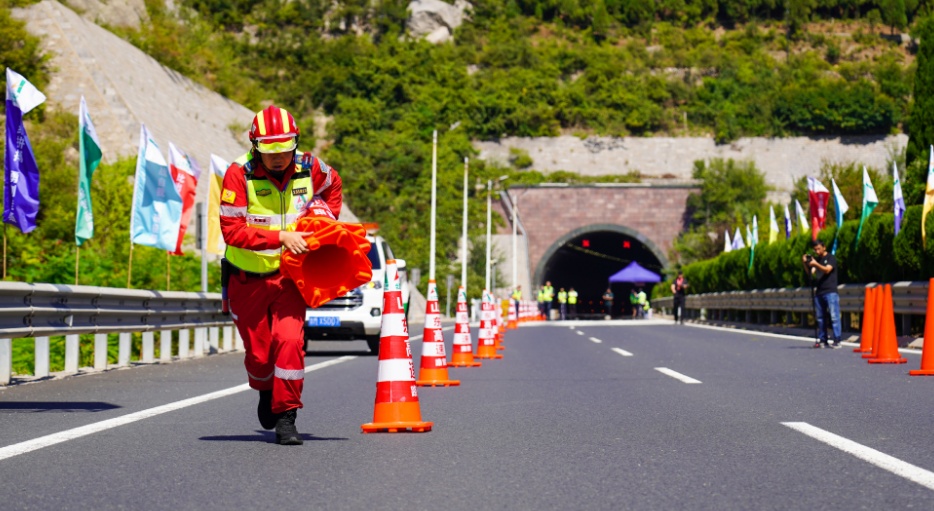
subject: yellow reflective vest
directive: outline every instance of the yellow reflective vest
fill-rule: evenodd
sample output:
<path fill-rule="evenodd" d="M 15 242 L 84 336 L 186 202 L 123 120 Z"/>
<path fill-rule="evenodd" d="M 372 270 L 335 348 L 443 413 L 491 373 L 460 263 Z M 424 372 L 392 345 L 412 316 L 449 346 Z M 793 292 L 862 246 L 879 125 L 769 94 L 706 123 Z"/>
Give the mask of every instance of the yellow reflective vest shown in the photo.
<path fill-rule="evenodd" d="M 573 290 L 568 292 L 568 303 L 573 305 L 577 303 L 578 295 L 579 294 L 575 291 Z"/>
<path fill-rule="evenodd" d="M 251 170 L 252 166 L 248 164 L 253 157 L 251 151 L 235 162 L 244 167 L 248 200 L 246 226 L 259 229 L 278 231 L 282 230 L 294 231 L 298 217 L 303 211 L 306 203 L 312 198 L 313 190 L 310 169 L 298 169 L 291 177 L 284 190 L 280 191 L 268 178 L 255 176 Z M 249 250 L 228 245 L 225 254 L 226 259 L 236 267 L 249 272 L 260 273 L 270 273 L 279 269 L 282 248 L 266 250 Z"/>

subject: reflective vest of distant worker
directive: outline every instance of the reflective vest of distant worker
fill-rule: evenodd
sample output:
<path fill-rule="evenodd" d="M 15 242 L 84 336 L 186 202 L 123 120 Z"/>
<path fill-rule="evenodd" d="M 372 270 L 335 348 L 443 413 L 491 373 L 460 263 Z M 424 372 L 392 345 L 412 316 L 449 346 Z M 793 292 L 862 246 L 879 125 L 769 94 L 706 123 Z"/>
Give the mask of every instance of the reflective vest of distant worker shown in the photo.
<path fill-rule="evenodd" d="M 291 445 L 303 443 L 294 426 L 295 411 L 303 406 L 301 399 L 304 376 L 304 324 L 306 305 L 294 282 L 279 272 L 280 258 L 284 250 L 299 254 L 309 251 L 304 238 L 308 233 L 293 232 L 298 218 L 313 205 L 315 213 L 337 218 L 342 208 L 342 182 L 336 171 L 308 152 L 297 157 L 299 130 L 291 113 L 274 106 L 270 106 L 256 114 L 249 132 L 252 149 L 227 168 L 221 193 L 220 225 L 227 248 L 225 256 L 230 313 L 243 339 L 246 353 L 244 362 L 250 387 L 260 392 L 257 414 L 264 429 L 276 429 L 278 443 Z"/>
<path fill-rule="evenodd" d="M 522 296 L 521 285 L 515 288 L 511 295 L 511 300 L 512 298 L 515 308 L 516 313 L 518 317 L 518 315 L 520 308 L 520 304 Z"/>
<path fill-rule="evenodd" d="M 567 320 L 567 307 L 568 293 L 562 287 L 558 292 L 557 296 L 559 304 L 559 308 L 560 316 L 561 320 Z"/>
<path fill-rule="evenodd" d="M 638 294 L 638 302 L 640 314 L 639 313 L 640 317 L 644 317 L 645 312 L 647 311 L 649 306 L 646 293 L 641 288 Z"/>
<path fill-rule="evenodd" d="M 577 310 L 578 294 L 573 287 L 568 291 L 569 318 L 576 318 Z"/>
<path fill-rule="evenodd" d="M 545 316 L 546 320 L 551 320 L 551 313 L 553 301 L 555 296 L 555 292 L 553 287 L 549 281 L 546 282 L 542 289 L 543 289 L 545 295 L 544 298 Z"/>
<path fill-rule="evenodd" d="M 540 315 L 545 315 L 545 293 L 544 288 L 540 288 L 537 292 L 537 303 Z"/>

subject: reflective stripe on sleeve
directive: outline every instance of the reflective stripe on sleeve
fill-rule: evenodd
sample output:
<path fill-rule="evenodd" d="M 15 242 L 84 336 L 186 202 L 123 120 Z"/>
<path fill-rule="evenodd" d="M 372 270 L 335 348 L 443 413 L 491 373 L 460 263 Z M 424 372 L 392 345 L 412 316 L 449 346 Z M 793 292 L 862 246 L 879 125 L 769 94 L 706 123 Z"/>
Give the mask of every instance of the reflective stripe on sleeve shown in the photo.
<path fill-rule="evenodd" d="M 247 217 L 247 206 L 241 207 L 231 206 L 222 204 L 220 207 L 220 216 L 231 217 Z"/>
<path fill-rule="evenodd" d="M 264 377 L 259 377 L 248 372 L 247 373 L 249 378 L 250 378 L 257 381 L 267 381 L 271 379 L 273 375 L 273 373 L 268 374 Z"/>

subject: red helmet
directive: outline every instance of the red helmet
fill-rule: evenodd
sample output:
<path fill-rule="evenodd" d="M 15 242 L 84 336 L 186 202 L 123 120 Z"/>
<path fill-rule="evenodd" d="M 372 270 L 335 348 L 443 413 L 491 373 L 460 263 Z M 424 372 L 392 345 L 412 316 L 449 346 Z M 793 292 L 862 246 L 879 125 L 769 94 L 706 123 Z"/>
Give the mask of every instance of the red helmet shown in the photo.
<path fill-rule="evenodd" d="M 299 129 L 292 115 L 287 110 L 271 105 L 255 115 L 249 134 L 249 139 L 259 153 L 277 153 L 293 151 L 297 148 Z"/>

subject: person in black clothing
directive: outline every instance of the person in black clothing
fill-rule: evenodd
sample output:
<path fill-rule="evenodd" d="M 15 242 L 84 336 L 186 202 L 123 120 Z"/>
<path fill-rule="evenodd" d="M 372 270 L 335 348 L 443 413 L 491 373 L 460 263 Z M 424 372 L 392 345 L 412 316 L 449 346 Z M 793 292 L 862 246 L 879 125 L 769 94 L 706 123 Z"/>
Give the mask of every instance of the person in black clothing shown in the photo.
<path fill-rule="evenodd" d="M 838 264 L 834 255 L 828 253 L 823 241 L 817 240 L 813 242 L 815 257 L 805 253 L 801 260 L 809 274 L 817 277 L 814 300 L 815 311 L 818 333 L 818 338 L 814 345 L 815 348 L 839 348 L 841 337 L 841 318 L 837 288 L 838 284 Z M 830 317 L 834 341 L 832 346 L 828 344 L 825 319 L 828 313 Z"/>
<path fill-rule="evenodd" d="M 680 322 L 682 325 L 684 322 L 684 313 L 686 289 L 688 284 L 683 275 L 683 272 L 679 271 L 677 277 L 671 286 L 671 290 L 673 294 L 674 319 L 676 323 Z"/>

